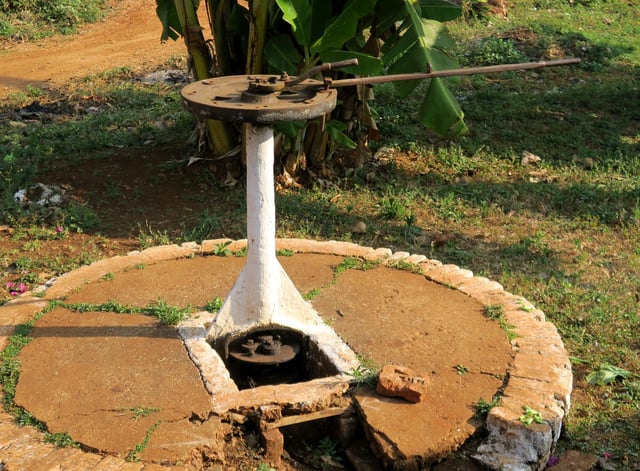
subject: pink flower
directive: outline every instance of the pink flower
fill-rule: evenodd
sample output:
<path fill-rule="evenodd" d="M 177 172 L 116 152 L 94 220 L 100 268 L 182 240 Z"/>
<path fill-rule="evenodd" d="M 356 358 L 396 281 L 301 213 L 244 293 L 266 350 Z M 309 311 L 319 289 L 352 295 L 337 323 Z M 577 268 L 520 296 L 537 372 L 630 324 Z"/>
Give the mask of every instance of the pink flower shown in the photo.
<path fill-rule="evenodd" d="M 57 233 L 61 233 L 64 232 L 64 228 L 62 226 L 58 226 L 55 228 L 55 232 Z"/>
<path fill-rule="evenodd" d="M 615 458 L 615 455 L 611 453 L 607 452 L 604 452 L 603 455 L 604 458 L 607 459 L 611 459 Z"/>
<path fill-rule="evenodd" d="M 12 296 L 16 296 L 23 293 L 27 291 L 27 289 L 28 289 L 26 284 L 21 282 L 17 284 L 14 282 L 7 282 L 6 285 L 6 289 L 9 290 L 9 294 Z"/>

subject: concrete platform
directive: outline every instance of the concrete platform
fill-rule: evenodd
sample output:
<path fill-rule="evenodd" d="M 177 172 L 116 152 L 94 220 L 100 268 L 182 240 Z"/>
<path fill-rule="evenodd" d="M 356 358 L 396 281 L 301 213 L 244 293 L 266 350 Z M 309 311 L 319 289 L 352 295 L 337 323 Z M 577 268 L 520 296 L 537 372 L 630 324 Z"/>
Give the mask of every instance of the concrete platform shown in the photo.
<path fill-rule="evenodd" d="M 213 315 L 202 308 L 217 296 L 225 298 L 243 265 L 243 257 L 212 255 L 227 241 L 231 251 L 241 250 L 247 242 L 221 240 L 157 247 L 101 261 L 69 273 L 0 307 L 0 350 L 4 350 L 17 325 L 29 321 L 51 301 L 88 306 L 116 302 L 122 306 L 147 306 L 161 300 L 171 306 L 192 307 L 193 315 L 177 328 L 162 326 L 156 319 L 138 314 L 122 315 L 105 308 L 84 313 L 58 306 L 34 323 L 33 340 L 20 352 L 21 372 L 15 400 L 46 424 L 51 433 L 66 432 L 85 449 L 58 449 L 44 442 L 40 433 L 29 427 L 19 427 L 8 413 L 0 413 L 0 461 L 6 469 L 49 469 L 54 463 L 62 469 L 149 469 L 179 465 L 194 470 L 204 457 L 224 464 L 221 441 L 229 422 L 245 416 L 265 428 L 285 426 L 282 418 L 335 412 L 359 417 L 372 451 L 383 465 L 392 469 L 420 469 L 447 456 L 483 427 L 489 432 L 475 452 L 476 461 L 492 469 L 542 470 L 557 440 L 570 403 L 572 377 L 569 359 L 555 327 L 524 298 L 505 292 L 499 284 L 460 268 L 408 253 L 362 247 L 348 243 L 281 239 L 277 247 L 288 252 L 279 259 L 301 294 L 314 292 L 311 305 L 354 351 L 379 365 L 400 363 L 430 378 L 428 399 L 416 404 L 394 398 L 384 398 L 367 389 L 354 389 L 350 370 L 294 384 L 238 390 L 219 356 L 204 340 L 204 333 Z M 347 256 L 377 263 L 369 270 L 349 269 L 336 276 L 335 269 Z M 488 401 L 499 392 L 502 401 L 483 420 L 476 415 L 475 404 L 481 399 Z M 502 322 L 486 317 L 485 306 L 500 306 Z M 538 423 L 524 424 L 524 407 L 537 412 Z"/>

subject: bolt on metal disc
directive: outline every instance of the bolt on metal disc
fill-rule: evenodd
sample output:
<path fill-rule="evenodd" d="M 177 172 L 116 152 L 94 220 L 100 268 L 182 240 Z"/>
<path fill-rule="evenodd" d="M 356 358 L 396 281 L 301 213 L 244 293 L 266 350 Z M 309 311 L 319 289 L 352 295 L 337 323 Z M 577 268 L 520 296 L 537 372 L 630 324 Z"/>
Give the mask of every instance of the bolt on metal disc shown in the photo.
<path fill-rule="evenodd" d="M 320 81 L 308 79 L 288 88 L 283 80 L 277 76 L 267 75 L 241 75 L 220 77 L 202 80 L 185 86 L 181 93 L 184 106 L 192 113 L 203 118 L 227 121 L 263 124 L 310 119 L 324 115 L 335 108 L 337 93 L 335 89 L 325 89 Z"/>

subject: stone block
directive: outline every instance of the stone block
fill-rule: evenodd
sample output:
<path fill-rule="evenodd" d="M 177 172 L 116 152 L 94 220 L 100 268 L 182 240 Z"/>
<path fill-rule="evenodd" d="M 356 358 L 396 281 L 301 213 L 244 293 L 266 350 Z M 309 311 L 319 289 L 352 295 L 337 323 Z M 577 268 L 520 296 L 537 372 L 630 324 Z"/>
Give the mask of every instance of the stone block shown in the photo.
<path fill-rule="evenodd" d="M 465 278 L 470 278 L 474 275 L 469 270 L 462 271 L 457 265 L 449 264 L 444 265 L 436 266 L 425 272 L 427 278 L 436 282 L 444 284 L 448 284 L 452 276 L 458 275 L 457 277 L 458 279 Z"/>
<path fill-rule="evenodd" d="M 423 255 L 419 254 L 412 254 L 405 259 L 405 262 L 416 264 L 416 265 L 421 263 L 427 260 L 427 257 Z"/>
<path fill-rule="evenodd" d="M 91 469 L 102 460 L 99 455 L 83 452 L 75 448 L 57 448 L 51 447 L 52 451 L 48 454 L 44 454 L 29 462 L 29 469 L 38 470 L 75 469 L 79 470 L 84 469 Z"/>
<path fill-rule="evenodd" d="M 387 365 L 382 368 L 380 373 L 376 389 L 377 393 L 383 396 L 390 397 L 400 397 L 410 402 L 415 403 L 422 401 L 425 397 L 429 386 L 429 379 L 417 374 L 416 372 L 407 367 L 392 365 Z"/>
<path fill-rule="evenodd" d="M 421 272 L 426 273 L 438 267 L 442 266 L 442 262 L 435 260 L 433 260 L 429 259 L 419 263 L 419 268 L 423 271 Z"/>
<path fill-rule="evenodd" d="M 261 435 L 261 439 L 265 452 L 265 460 L 272 465 L 276 465 L 280 464 L 284 450 L 284 438 L 282 433 L 276 428 L 265 431 L 263 431 Z"/>
<path fill-rule="evenodd" d="M 4 463 L 3 471 L 20 471 L 26 469 L 30 463 L 39 457 L 49 455 L 53 450 L 53 446 L 42 443 L 38 437 L 31 436 L 30 434 L 20 434 L 17 436 L 9 437 L 10 441 L 7 446 L 2 447 L 0 455 L 0 462 Z"/>
<path fill-rule="evenodd" d="M 386 261 L 386 263 L 392 265 L 407 259 L 410 255 L 408 252 L 399 251 L 392 254 Z"/>
<path fill-rule="evenodd" d="M 288 405 L 292 412 L 304 413 L 330 407 L 344 405 L 346 399 L 343 397 L 349 387 L 348 377 L 331 377 L 317 379 L 301 383 L 263 386 L 241 390 L 237 392 L 226 392 L 215 395 L 212 406 L 214 413 L 221 414 L 231 411 L 242 413 L 253 410 L 260 405 L 277 403 L 284 407 Z"/>
<path fill-rule="evenodd" d="M 551 453 L 554 442 L 552 429 L 548 423 L 539 424 L 535 423 L 528 425 L 521 422 L 518 418 L 514 418 L 512 412 L 502 407 L 494 407 L 487 417 L 486 426 L 489 433 L 488 437 L 477 449 L 473 457 L 486 467 L 493 470 L 516 471 L 538 471 L 544 469 Z"/>
<path fill-rule="evenodd" d="M 501 305 L 504 298 L 504 291 L 496 289 L 492 290 L 491 289 L 487 289 L 483 286 L 472 286 L 470 287 L 462 286 L 457 289 L 486 306 L 497 305 Z"/>

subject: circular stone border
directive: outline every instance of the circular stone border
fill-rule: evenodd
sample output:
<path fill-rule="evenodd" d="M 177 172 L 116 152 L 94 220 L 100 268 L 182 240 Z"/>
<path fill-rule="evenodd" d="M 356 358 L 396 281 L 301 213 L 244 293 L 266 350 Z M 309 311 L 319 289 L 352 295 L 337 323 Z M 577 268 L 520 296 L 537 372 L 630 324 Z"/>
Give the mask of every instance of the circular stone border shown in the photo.
<path fill-rule="evenodd" d="M 381 248 L 376 249 L 346 242 L 293 239 L 276 239 L 277 249 L 295 252 L 357 257 L 393 266 L 400 262 L 414 264 L 427 279 L 462 292 L 486 306 L 501 306 L 505 321 L 517 336 L 511 341 L 513 360 L 500 404 L 489 411 L 486 420 L 487 437 L 483 439 L 473 457 L 489 469 L 518 470 L 539 470 L 544 468 L 559 437 L 564 419 L 569 410 L 573 376 L 568 355 L 555 326 L 546 320 L 544 313 L 524 298 L 505 291 L 502 285 L 452 264 L 444 264 L 421 255 Z M 98 261 L 67 273 L 0 306 L 0 352 L 5 349 L 17 326 L 30 320 L 47 305 L 48 300 L 61 298 L 86 283 L 98 280 L 107 274 L 144 264 L 148 264 L 198 255 L 212 255 L 223 243 L 232 252 L 246 247 L 247 241 L 226 239 L 206 240 L 199 244 L 192 242 L 175 245 L 158 246 Z M 64 465 L 65 469 L 81 471 L 95 466 L 100 469 L 143 470 L 147 465 L 140 463 L 128 463 L 112 456 L 105 457 L 72 448 L 58 448 L 43 441 L 42 434 L 34 428 L 18 426 L 10 414 L 0 411 L 0 463 L 18 469 L 25 468 L 37 458 L 40 464 L 44 458 L 51 465 Z M 528 424 L 523 421 L 525 407 L 539 412 L 538 420 Z"/>

